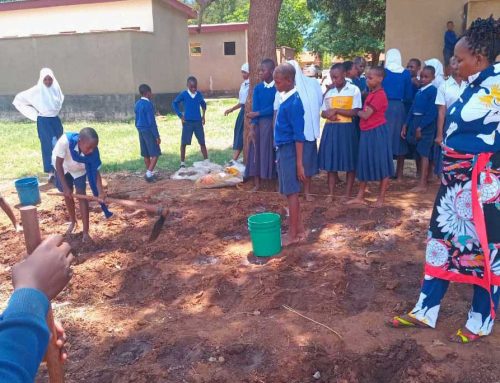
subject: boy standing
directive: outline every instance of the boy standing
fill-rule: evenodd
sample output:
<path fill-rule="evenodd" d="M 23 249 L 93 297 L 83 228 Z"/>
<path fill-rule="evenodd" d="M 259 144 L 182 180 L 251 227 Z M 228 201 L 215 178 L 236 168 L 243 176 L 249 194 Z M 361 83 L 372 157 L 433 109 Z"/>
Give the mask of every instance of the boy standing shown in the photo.
<path fill-rule="evenodd" d="M 111 214 L 104 205 L 105 195 L 99 170 L 101 163 L 98 147 L 99 138 L 96 131 L 92 128 L 84 128 L 78 133 L 69 133 L 63 134 L 54 147 L 52 154 L 52 163 L 56 171 L 56 187 L 64 194 L 66 206 L 71 220 L 66 234 L 70 234 L 76 229 L 77 225 L 75 206 L 73 195 L 74 187 L 76 190 L 77 194 L 86 194 L 86 183 L 87 177 L 90 186 L 94 195 L 98 196 L 104 213 L 108 218 Z M 92 240 L 89 234 L 89 205 L 87 200 L 79 199 L 80 212 L 82 217 L 83 225 L 83 242 L 91 242 Z"/>
<path fill-rule="evenodd" d="M 287 197 L 289 207 L 290 225 L 289 231 L 283 240 L 283 246 L 285 246 L 299 242 L 305 234 L 300 212 L 299 195 L 301 188 L 300 182 L 305 182 L 305 176 L 303 162 L 303 145 L 305 140 L 304 131 L 304 111 L 302 102 L 294 86 L 295 78 L 295 69 L 290 63 L 284 63 L 275 68 L 273 76 L 276 88 L 280 94 L 281 101 L 276 118 L 274 131 L 275 143 L 277 147 L 277 167 L 280 193 Z"/>
<path fill-rule="evenodd" d="M 187 89 L 180 93 L 175 99 L 172 104 L 172 106 L 178 116 L 181 120 L 183 125 L 181 141 L 181 159 L 180 168 L 185 168 L 185 158 L 186 146 L 191 144 L 193 133 L 196 137 L 200 147 L 204 160 L 208 160 L 208 155 L 205 143 L 204 124 L 205 126 L 205 115 L 207 106 L 202 94 L 197 91 L 197 79 L 191 75 L 187 80 Z M 184 114 L 180 109 L 181 102 L 183 104 Z"/>
<path fill-rule="evenodd" d="M 454 47 L 458 39 L 456 34 L 454 30 L 454 25 L 453 21 L 447 21 L 447 29 L 444 35 L 444 46 L 443 50 L 444 64 L 446 69 L 448 67 L 450 58 L 454 55 Z"/>
<path fill-rule="evenodd" d="M 135 124 L 139 134 L 141 155 L 144 159 L 146 169 L 145 180 L 148 182 L 155 182 L 154 170 L 161 152 L 160 146 L 161 141 L 155 117 L 155 111 L 153 103 L 151 102 L 152 96 L 152 91 L 149 85 L 145 84 L 139 85 L 139 91 L 141 98 L 135 103 Z"/>

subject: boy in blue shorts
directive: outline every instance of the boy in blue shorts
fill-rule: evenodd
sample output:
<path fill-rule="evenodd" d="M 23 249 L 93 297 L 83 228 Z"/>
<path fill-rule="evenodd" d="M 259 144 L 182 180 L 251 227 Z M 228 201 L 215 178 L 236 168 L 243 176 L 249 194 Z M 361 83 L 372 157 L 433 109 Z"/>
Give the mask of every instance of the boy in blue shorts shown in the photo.
<path fill-rule="evenodd" d="M 143 157 L 146 168 L 145 180 L 148 182 L 155 182 L 154 170 L 161 152 L 160 146 L 161 141 L 155 117 L 155 110 L 152 101 L 152 89 L 146 84 L 139 85 L 139 91 L 141 98 L 135 103 L 135 124 L 139 134 L 141 156 Z"/>
<path fill-rule="evenodd" d="M 306 180 L 303 163 L 304 128 L 305 124 L 303 104 L 295 87 L 295 69 L 290 63 L 284 63 L 275 68 L 273 76 L 276 88 L 280 95 L 280 105 L 276 117 L 274 131 L 275 142 L 277 149 L 277 167 L 280 193 L 286 196 L 288 201 L 290 224 L 289 231 L 282 241 L 283 246 L 294 244 L 304 239 L 305 232 L 300 213 L 299 195 L 301 188 L 301 183 Z"/>
<path fill-rule="evenodd" d="M 172 104 L 173 109 L 181 120 L 183 125 L 181 141 L 181 160 L 180 167 L 185 168 L 185 158 L 186 146 L 191 144 L 193 133 L 196 137 L 200 147 L 204 160 L 208 160 L 208 155 L 205 143 L 204 124 L 205 126 L 205 114 L 207 106 L 202 94 L 197 91 L 197 79 L 191 75 L 187 80 L 187 89 L 181 92 L 175 99 Z M 180 104 L 183 104 L 184 113 L 180 109 Z"/>

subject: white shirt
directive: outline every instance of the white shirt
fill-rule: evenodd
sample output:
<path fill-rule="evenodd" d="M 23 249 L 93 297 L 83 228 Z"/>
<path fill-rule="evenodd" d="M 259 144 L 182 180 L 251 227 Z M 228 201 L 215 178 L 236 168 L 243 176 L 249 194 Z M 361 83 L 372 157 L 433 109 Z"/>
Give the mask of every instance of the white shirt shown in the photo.
<path fill-rule="evenodd" d="M 239 102 L 241 105 L 245 105 L 248 96 L 249 88 L 249 80 L 245 80 L 241 85 L 240 87 L 239 94 Z"/>
<path fill-rule="evenodd" d="M 325 111 L 332 108 L 331 103 L 332 99 L 340 96 L 349 97 L 352 99 L 352 104 L 351 109 L 362 108 L 362 104 L 361 93 L 358 87 L 346 80 L 345 86 L 339 91 L 336 87 L 332 88 L 325 94 L 321 110 Z"/>
<path fill-rule="evenodd" d="M 77 178 L 82 176 L 86 174 L 85 164 L 74 161 L 71 155 L 69 148 L 69 142 L 65 133 L 59 139 L 53 149 L 52 154 L 52 165 L 56 168 L 56 158 L 63 158 L 63 165 L 64 173 L 70 173 L 73 178 Z"/>
<path fill-rule="evenodd" d="M 460 86 L 451 75 L 438 89 L 436 98 L 435 103 L 437 105 L 445 105 L 447 109 L 458 99 L 464 90 L 468 86 L 467 82 L 462 80 Z"/>
<path fill-rule="evenodd" d="M 272 88 L 275 84 L 274 80 L 272 81 L 269 83 L 268 83 L 264 81 L 263 83 L 265 88 Z"/>

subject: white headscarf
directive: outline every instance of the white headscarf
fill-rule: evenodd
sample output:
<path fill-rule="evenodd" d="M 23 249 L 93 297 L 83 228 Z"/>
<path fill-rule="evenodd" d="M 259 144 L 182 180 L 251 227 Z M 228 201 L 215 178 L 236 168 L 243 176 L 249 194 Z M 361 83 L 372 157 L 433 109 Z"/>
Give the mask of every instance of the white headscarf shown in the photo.
<path fill-rule="evenodd" d="M 50 68 L 43 68 L 40 72 L 40 76 L 37 85 L 16 95 L 13 104 L 24 116 L 36 122 L 38 116 L 49 117 L 54 117 L 58 115 L 62 106 L 64 100 L 64 96 L 58 82 Z M 52 86 L 48 87 L 44 85 L 43 81 L 46 76 L 50 76 L 53 80 Z"/>
<path fill-rule="evenodd" d="M 241 71 L 248 73 L 249 73 L 249 65 L 248 63 L 244 63 L 241 67 Z"/>
<path fill-rule="evenodd" d="M 322 92 L 320 84 L 314 79 L 304 75 L 298 63 L 294 60 L 287 61 L 294 67 L 296 72 L 295 77 L 295 85 L 303 104 L 305 125 L 304 134 L 307 141 L 313 141 L 320 137 L 320 119 L 322 100 Z"/>
<path fill-rule="evenodd" d="M 385 57 L 385 68 L 394 73 L 402 73 L 405 69 L 402 65 L 401 52 L 397 49 L 393 48 L 388 50 Z"/>
<path fill-rule="evenodd" d="M 441 62 L 437 58 L 433 58 L 425 61 L 425 65 L 431 66 L 434 67 L 435 71 L 435 78 L 432 83 L 436 88 L 440 88 L 438 87 L 445 81 L 444 74 L 443 66 Z"/>

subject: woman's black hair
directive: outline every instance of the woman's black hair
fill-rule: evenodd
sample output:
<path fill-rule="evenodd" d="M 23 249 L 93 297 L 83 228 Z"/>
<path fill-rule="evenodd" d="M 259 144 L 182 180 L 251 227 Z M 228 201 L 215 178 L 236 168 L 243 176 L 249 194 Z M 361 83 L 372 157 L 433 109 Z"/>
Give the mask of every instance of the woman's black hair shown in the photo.
<path fill-rule="evenodd" d="M 486 19 L 481 19 L 479 18 L 472 22 L 470 27 L 465 32 L 463 36 L 465 38 L 469 48 L 472 53 L 482 55 L 486 57 L 490 63 L 494 63 L 496 58 L 500 53 L 500 19 L 494 19 L 492 15 Z"/>

